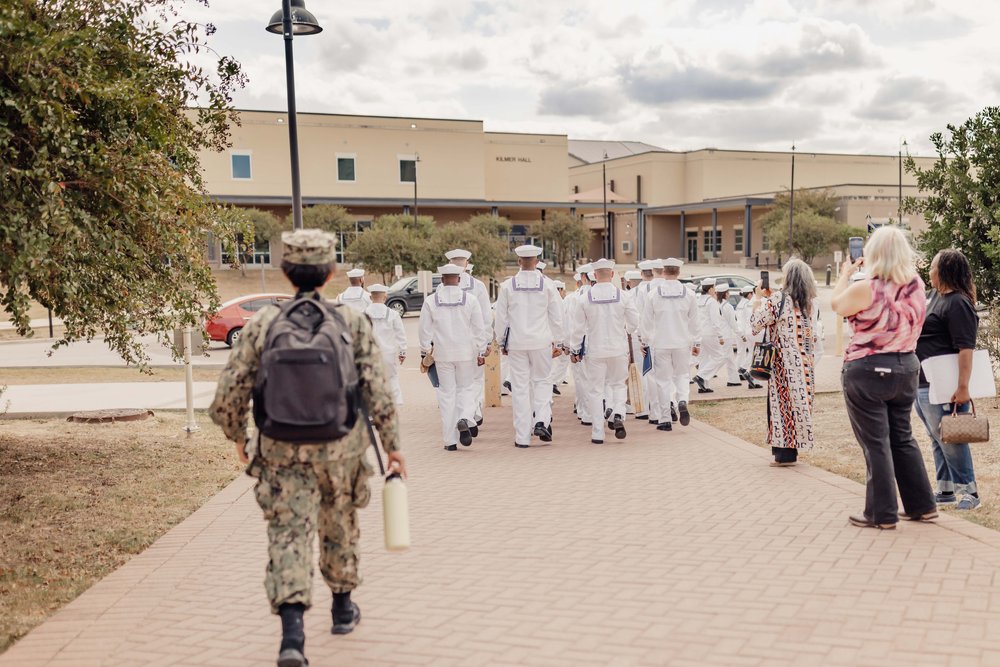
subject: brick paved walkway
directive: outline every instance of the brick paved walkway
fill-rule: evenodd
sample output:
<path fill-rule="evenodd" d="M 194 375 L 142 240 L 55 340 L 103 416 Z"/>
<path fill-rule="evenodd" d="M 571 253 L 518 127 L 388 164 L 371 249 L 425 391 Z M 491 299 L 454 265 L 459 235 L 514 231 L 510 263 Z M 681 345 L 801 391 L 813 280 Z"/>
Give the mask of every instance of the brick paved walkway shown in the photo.
<path fill-rule="evenodd" d="M 487 428 L 471 449 L 449 454 L 441 450 L 432 393 L 415 372 L 405 371 L 405 433 L 411 470 L 410 486 L 414 549 L 403 555 L 385 553 L 381 547 L 379 493 L 363 516 L 365 583 L 354 597 L 365 611 L 362 625 L 348 638 L 329 635 L 329 593 L 317 582 L 316 605 L 307 616 L 307 652 L 313 665 L 553 665 L 880 665 L 1000 665 L 1000 534 L 946 516 L 936 525 L 904 524 L 894 534 L 848 527 L 846 515 L 862 506 L 861 486 L 805 465 L 790 469 L 769 469 L 766 452 L 701 424 L 667 435 L 634 421 L 629 439 L 594 447 L 570 413 L 570 395 L 557 398 L 556 445 L 528 450 L 513 448 L 508 408 L 489 410 Z M 241 478 L 147 550 L 51 618 L 0 658 L 0 665 L 194 665 L 221 666 L 274 665 L 279 622 L 268 614 L 262 583 L 265 556 L 264 527 L 246 478 Z"/>

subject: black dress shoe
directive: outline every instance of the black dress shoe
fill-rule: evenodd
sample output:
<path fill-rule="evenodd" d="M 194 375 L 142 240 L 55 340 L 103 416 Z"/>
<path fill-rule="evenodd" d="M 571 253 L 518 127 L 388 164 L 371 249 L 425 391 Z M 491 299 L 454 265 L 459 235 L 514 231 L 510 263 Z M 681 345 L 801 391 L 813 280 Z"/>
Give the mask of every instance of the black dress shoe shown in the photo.
<path fill-rule="evenodd" d="M 662 431 L 672 431 L 672 426 L 671 422 L 663 422 L 657 426 L 657 430 Z"/>
<path fill-rule="evenodd" d="M 447 451 L 457 451 L 458 448 L 457 445 L 445 445 L 444 448 Z"/>
<path fill-rule="evenodd" d="M 459 442 L 464 446 L 471 446 L 473 439 L 473 437 L 467 421 L 463 419 L 458 421 L 456 427 L 459 433 Z"/>
<path fill-rule="evenodd" d="M 648 415 L 639 415 L 641 416 L 636 416 L 635 419 L 640 420 L 647 420 L 649 419 Z"/>
<path fill-rule="evenodd" d="M 680 423 L 683 427 L 689 425 L 690 421 L 690 417 L 687 405 L 687 402 L 683 401 L 678 404 L 679 418 Z"/>
<path fill-rule="evenodd" d="M 699 394 L 714 393 L 714 390 L 711 389 L 706 387 L 702 388 L 703 387 L 699 387 L 698 392 Z"/>
<path fill-rule="evenodd" d="M 509 381 L 504 381 L 502 384 L 503 387 L 507 389 L 508 392 L 512 391 L 511 384 Z"/>
<path fill-rule="evenodd" d="M 660 423 L 659 420 L 654 419 L 650 419 L 648 420 L 650 425 L 657 425 Z"/>
<path fill-rule="evenodd" d="M 763 385 L 756 383 L 751 380 L 748 383 L 747 389 L 758 389 L 763 387 Z"/>
<path fill-rule="evenodd" d="M 561 393 L 557 386 L 558 385 L 553 385 L 552 390 L 554 395 L 561 395 Z"/>
<path fill-rule="evenodd" d="M 479 434 L 479 430 L 478 425 L 474 426 L 471 426 L 469 429 L 470 433 L 473 438 L 477 438 Z"/>
<path fill-rule="evenodd" d="M 675 405 L 671 403 L 670 411 L 671 421 L 674 422 L 678 421 L 678 417 Z"/>
<path fill-rule="evenodd" d="M 534 427 L 533 434 L 538 437 L 544 442 L 551 442 L 552 439 L 550 430 L 545 424 L 541 422 L 537 422 Z"/>
<path fill-rule="evenodd" d="M 731 382 L 727 382 L 727 387 L 736 387 L 741 386 L 741 383 L 739 382 L 734 382 L 736 383 Z"/>
<path fill-rule="evenodd" d="M 695 376 L 692 381 L 698 385 L 700 390 L 706 388 L 706 383 L 704 379 L 699 376 Z"/>
<path fill-rule="evenodd" d="M 482 426 L 484 422 L 484 419 L 481 417 L 477 419 L 476 422 L 477 427 L 480 426 Z"/>
<path fill-rule="evenodd" d="M 515 442 L 515 445 L 513 445 L 517 448 L 529 448 L 530 446 L 531 445 L 520 444 Z"/>
<path fill-rule="evenodd" d="M 581 420 L 581 425 L 586 426 L 592 426 L 592 422 L 584 421 Z"/>
<path fill-rule="evenodd" d="M 604 444 L 604 442 L 603 440 L 593 439 L 591 440 L 592 444 Z"/>
<path fill-rule="evenodd" d="M 611 425 L 615 432 L 615 437 L 618 439 L 623 439 L 627 436 L 626 431 L 624 424 L 624 421 L 621 415 L 615 415 Z"/>

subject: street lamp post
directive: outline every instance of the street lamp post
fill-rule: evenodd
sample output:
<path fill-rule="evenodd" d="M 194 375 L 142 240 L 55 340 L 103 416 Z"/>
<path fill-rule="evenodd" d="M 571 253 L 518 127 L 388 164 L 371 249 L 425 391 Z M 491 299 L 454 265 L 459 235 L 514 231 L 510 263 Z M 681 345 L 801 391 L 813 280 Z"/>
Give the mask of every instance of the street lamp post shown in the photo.
<path fill-rule="evenodd" d="M 909 146 L 904 138 L 899 148 L 898 157 L 899 180 L 898 185 L 898 201 L 897 222 L 898 226 L 902 227 L 902 208 L 903 196 L 902 192 L 903 182 L 903 166 L 902 157 L 903 151 Z"/>
<path fill-rule="evenodd" d="M 794 141 L 791 148 L 792 152 L 791 165 L 791 177 L 789 215 L 789 224 L 788 253 L 790 258 L 793 252 L 793 247 L 792 243 L 794 220 L 794 198 L 795 176 L 795 148 Z"/>
<path fill-rule="evenodd" d="M 613 253 L 610 222 L 608 217 L 607 206 L 607 191 L 606 162 L 609 156 L 605 150 L 603 157 L 602 168 L 602 185 L 603 211 L 605 235 L 605 257 L 609 259 L 613 259 Z"/>
<path fill-rule="evenodd" d="M 294 35 L 310 35 L 320 33 L 323 29 L 313 15 L 305 9 L 304 0 L 282 0 L 282 8 L 272 16 L 266 30 L 271 33 L 282 34 L 284 38 L 288 110 L 288 122 L 291 168 L 293 229 L 302 229 L 302 207 L 299 162 L 292 39 Z"/>
<path fill-rule="evenodd" d="M 416 228 L 418 220 L 418 169 L 418 165 L 420 161 L 419 153 L 415 153 L 414 160 L 414 224 Z"/>

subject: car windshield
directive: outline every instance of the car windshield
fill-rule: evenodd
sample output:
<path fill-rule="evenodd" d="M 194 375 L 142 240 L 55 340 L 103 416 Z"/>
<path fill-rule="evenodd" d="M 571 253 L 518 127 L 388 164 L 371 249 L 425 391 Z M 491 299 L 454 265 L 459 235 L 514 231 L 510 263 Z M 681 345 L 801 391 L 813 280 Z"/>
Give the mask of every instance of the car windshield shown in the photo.
<path fill-rule="evenodd" d="M 390 286 L 388 291 L 392 292 L 404 289 L 413 278 L 411 277 L 405 277 L 398 280 Z"/>

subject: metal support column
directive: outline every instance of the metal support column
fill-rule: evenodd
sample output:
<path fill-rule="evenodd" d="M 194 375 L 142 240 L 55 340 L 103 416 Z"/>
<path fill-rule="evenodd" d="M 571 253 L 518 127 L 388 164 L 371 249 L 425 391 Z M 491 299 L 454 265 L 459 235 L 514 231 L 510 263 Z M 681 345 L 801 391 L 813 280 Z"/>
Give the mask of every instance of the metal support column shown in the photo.
<path fill-rule="evenodd" d="M 637 219 L 637 241 L 636 256 L 637 260 L 645 259 L 646 247 L 646 223 L 645 214 L 643 209 L 637 209 L 636 217 Z"/>
<path fill-rule="evenodd" d="M 744 257 L 749 258 L 751 257 L 752 223 L 752 204 L 745 204 L 744 231 L 744 241 L 743 245 L 744 249 Z"/>
<path fill-rule="evenodd" d="M 692 261 L 688 253 L 687 244 L 686 215 L 683 209 L 680 213 L 680 253 L 685 262 Z"/>
<path fill-rule="evenodd" d="M 717 242 L 718 234 L 718 230 L 717 226 L 718 218 L 717 208 L 712 208 L 712 226 L 711 251 L 711 256 L 713 259 L 717 257 L 717 253 L 716 249 L 718 246 Z"/>

